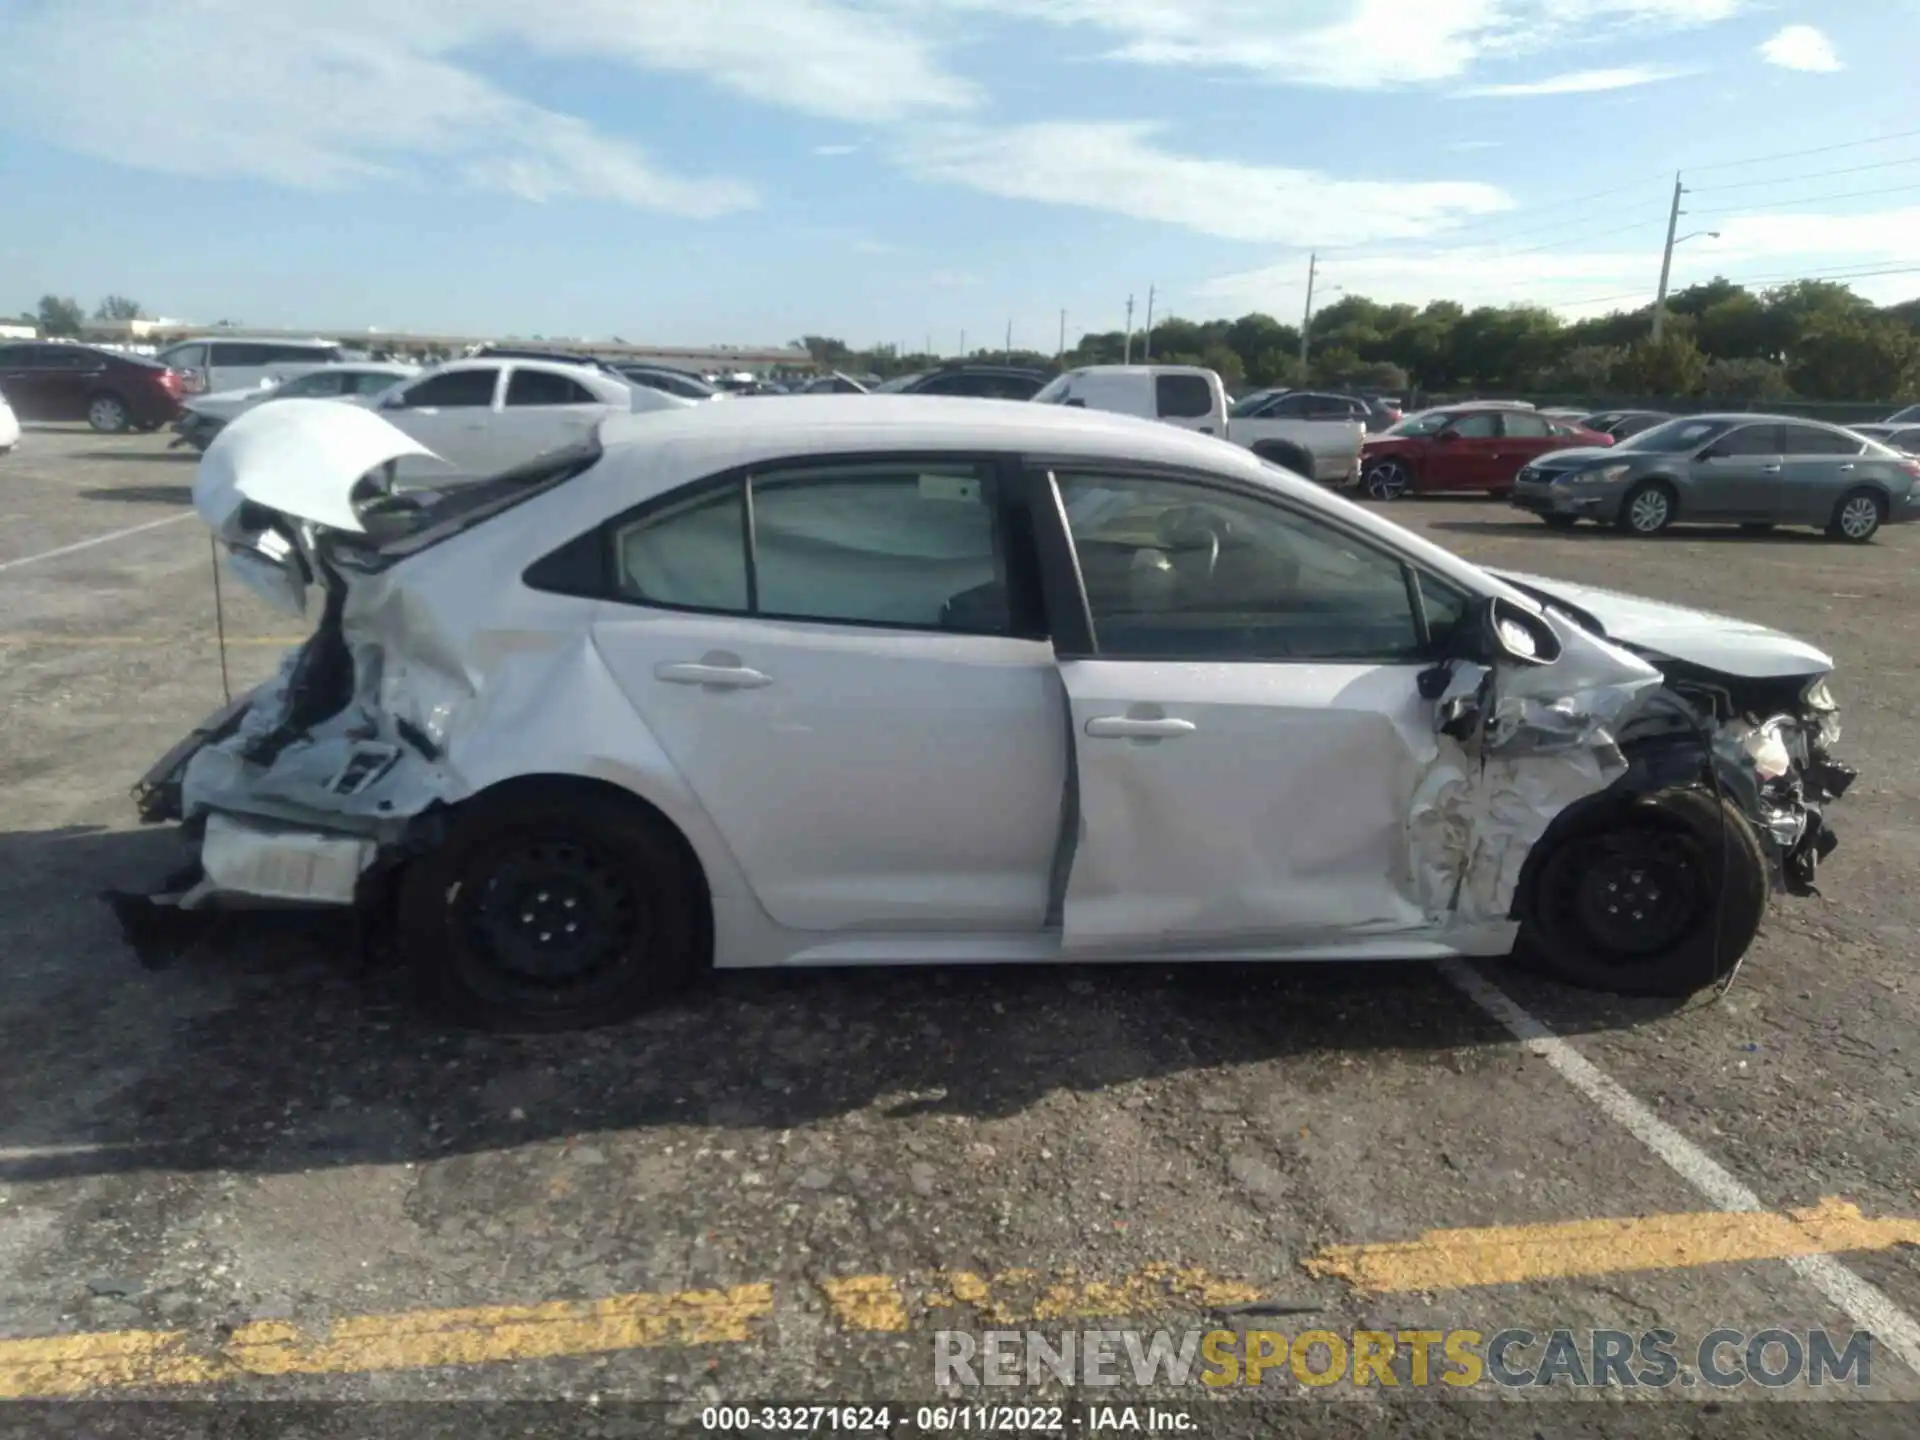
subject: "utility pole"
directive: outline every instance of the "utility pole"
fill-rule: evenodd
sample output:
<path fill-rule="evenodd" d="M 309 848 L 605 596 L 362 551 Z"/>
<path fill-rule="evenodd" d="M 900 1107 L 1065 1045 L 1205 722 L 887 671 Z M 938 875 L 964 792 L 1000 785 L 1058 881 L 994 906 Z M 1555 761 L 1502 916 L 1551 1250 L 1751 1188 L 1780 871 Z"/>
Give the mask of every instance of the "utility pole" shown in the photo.
<path fill-rule="evenodd" d="M 1154 287 L 1150 285 L 1149 294 L 1147 302 L 1143 338 L 1143 363 L 1151 363 L 1151 335 L 1153 320 L 1153 307 L 1155 295 Z"/>
<path fill-rule="evenodd" d="M 1013 323 L 1011 317 L 1007 323 L 1005 343 L 1004 358 L 1009 361 L 1011 360 Z"/>
<path fill-rule="evenodd" d="M 965 359 L 967 355 L 966 342 L 966 332 L 963 328 L 960 332 L 959 345 L 959 355 L 961 359 Z"/>
<path fill-rule="evenodd" d="M 1317 266 L 1317 252 L 1311 252 L 1306 290 L 1306 298 L 1301 329 L 1300 350 L 1300 361 L 1303 371 L 1308 364 L 1313 297 Z M 1304 374 L 1301 383 L 1305 383 Z"/>
<path fill-rule="evenodd" d="M 1059 322 L 1059 333 L 1056 354 L 1056 362 L 1064 356 L 1067 312 L 1064 308 L 1060 311 Z"/>
<path fill-rule="evenodd" d="M 1662 337 L 1672 258 L 1676 242 L 1677 223 L 1681 213 L 1681 199 L 1685 192 L 1680 174 L 1676 174 L 1658 290 L 1652 324 L 1652 339 L 1657 345 Z"/>
<path fill-rule="evenodd" d="M 1123 363 L 1131 364 L 1132 318 L 1134 307 L 1134 298 L 1130 293 L 1126 303 L 1126 323 L 1123 354 Z"/>
<path fill-rule="evenodd" d="M 925 353 L 931 356 L 934 354 L 932 337 L 930 331 L 926 338 L 926 349 Z"/>

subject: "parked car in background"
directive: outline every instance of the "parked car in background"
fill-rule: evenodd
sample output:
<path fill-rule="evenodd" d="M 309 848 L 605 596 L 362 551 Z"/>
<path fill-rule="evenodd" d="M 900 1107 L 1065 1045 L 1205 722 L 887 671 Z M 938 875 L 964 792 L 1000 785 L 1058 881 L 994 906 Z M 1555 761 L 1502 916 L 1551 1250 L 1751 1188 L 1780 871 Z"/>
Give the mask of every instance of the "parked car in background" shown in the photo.
<path fill-rule="evenodd" d="M 156 359 L 182 375 L 182 393 L 188 395 L 208 394 L 254 387 L 267 380 L 278 379 L 298 368 L 342 362 L 350 357 L 344 346 L 324 339 L 296 340 L 221 335 L 197 337 L 171 345 L 157 353 Z"/>
<path fill-rule="evenodd" d="M 547 453 L 585 444 L 608 418 L 643 411 L 685 408 L 701 403 L 630 383 L 616 373 L 582 366 L 516 358 L 471 358 L 444 364 L 380 396 L 373 406 L 389 423 L 432 453 L 432 457 L 412 455 L 400 459 L 387 476 L 389 483 L 438 484 L 479 479 L 505 472 Z"/>
<path fill-rule="evenodd" d="M 1439 408 L 1410 416 L 1384 433 L 1367 439 L 1361 457 L 1361 489 L 1375 500 L 1393 500 L 1405 494 L 1473 490 L 1504 497 L 1522 466 L 1544 453 L 1565 448 L 1611 445 L 1610 436 L 1549 419 L 1533 410 L 1502 405 Z"/>
<path fill-rule="evenodd" d="M 178 437 L 172 447 L 186 444 L 203 451 L 222 428 L 239 414 L 262 403 L 288 399 L 337 399 L 364 402 L 421 373 L 419 366 L 394 362 L 363 361 L 316 367 L 276 383 L 194 397 L 183 402 L 183 413 L 173 427 Z"/>
<path fill-rule="evenodd" d="M 0 391 L 20 421 L 85 421 L 97 432 L 152 431 L 176 418 L 184 386 L 181 375 L 154 359 L 69 342 L 40 341 L 0 344 Z"/>
<path fill-rule="evenodd" d="M 1269 387 L 1248 393 L 1234 402 L 1229 411 L 1229 418 L 1338 418 L 1343 414 L 1359 420 L 1369 433 L 1386 430 L 1403 418 L 1399 401 L 1377 397 L 1299 389 L 1294 387 Z"/>
<path fill-rule="evenodd" d="M 1623 440 L 1674 418 L 1670 413 L 1657 411 L 1631 411 L 1614 418 L 1602 431 L 1618 441 Z M 1585 426 L 1590 429 L 1601 427 Z"/>
<path fill-rule="evenodd" d="M 1321 483 L 1344 484 L 1355 476 L 1366 428 L 1353 409 L 1352 397 L 1323 395 L 1318 392 L 1278 392 L 1262 397 L 1248 414 L 1232 414 L 1220 375 L 1208 368 L 1174 365 L 1103 365 L 1077 368 L 1054 379 L 1032 398 L 1038 403 L 1109 411 L 1159 421 L 1225 439 L 1253 451 L 1257 456 Z"/>
<path fill-rule="evenodd" d="M 17 419 L 4 396 L 0 393 L 0 456 L 9 453 L 19 441 L 21 432 Z"/>
<path fill-rule="evenodd" d="M 1584 420 L 1589 412 L 1582 408 L 1572 407 L 1547 407 L 1538 412 L 1548 418 L 1571 422 L 1579 422 Z"/>
<path fill-rule="evenodd" d="M 872 388 L 870 393 L 939 395 L 1014 400 L 1031 400 L 1048 383 L 1049 377 L 1045 371 L 1028 367 L 977 362 L 959 362 L 930 370 L 894 377 Z"/>
<path fill-rule="evenodd" d="M 1905 425 L 1881 423 L 1857 425 L 1850 427 L 1854 432 L 1908 454 L 1920 454 L 1920 420 L 1912 424 Z"/>
<path fill-rule="evenodd" d="M 308 402 L 247 413 L 203 461 L 194 503 L 244 580 L 310 616 L 316 633 L 281 672 L 172 747 L 135 790 L 142 820 L 191 823 L 197 866 L 125 904 L 205 910 L 307 904 L 399 926 L 390 953 L 449 1014 L 479 1024 L 544 1030 L 615 1022 L 713 967 L 1256 958 L 1329 962 L 1520 952 L 1562 979 L 1600 989 L 1679 996 L 1716 984 L 1742 959 L 1779 885 L 1803 895 L 1835 841 L 1824 814 L 1855 774 L 1836 760 L 1830 657 L 1791 636 L 1658 603 L 1488 571 L 1236 448 L 1164 425 L 1057 407 L 855 397 L 706 406 L 607 424 L 597 443 L 473 492 L 396 505 L 359 487 L 366 468 L 412 447 L 373 410 Z M 1629 889 L 1659 904 L 1608 906 Z"/>
<path fill-rule="evenodd" d="M 1883 423 L 1906 425 L 1920 424 L 1920 404 L 1907 406 L 1889 415 Z"/>
<path fill-rule="evenodd" d="M 808 394 L 823 394 L 836 393 L 857 394 L 868 393 L 868 387 L 856 378 L 841 372 L 833 372 L 827 375 L 816 377 L 799 386 L 795 393 Z"/>
<path fill-rule="evenodd" d="M 620 363 L 614 367 L 621 376 L 630 382 L 685 399 L 697 401 L 724 398 L 728 392 L 719 389 L 693 373 L 662 366 Z"/>
<path fill-rule="evenodd" d="M 1780 524 L 1815 526 L 1834 538 L 1857 543 L 1869 541 L 1883 524 L 1920 519 L 1920 460 L 1840 427 L 1794 417 L 1725 413 L 1682 417 L 1645 431 L 1606 451 L 1571 451 L 1540 457 L 1520 472 L 1510 503 L 1540 516 L 1549 526 L 1567 530 L 1585 518 L 1643 536 L 1657 535 L 1675 523 L 1736 523 L 1760 533 Z"/>
<path fill-rule="evenodd" d="M 609 374 L 618 374 L 619 370 L 614 362 L 583 353 L 545 347 L 516 345 L 508 343 L 488 343 L 475 347 L 464 359 L 514 359 L 531 360 L 585 367 Z"/>

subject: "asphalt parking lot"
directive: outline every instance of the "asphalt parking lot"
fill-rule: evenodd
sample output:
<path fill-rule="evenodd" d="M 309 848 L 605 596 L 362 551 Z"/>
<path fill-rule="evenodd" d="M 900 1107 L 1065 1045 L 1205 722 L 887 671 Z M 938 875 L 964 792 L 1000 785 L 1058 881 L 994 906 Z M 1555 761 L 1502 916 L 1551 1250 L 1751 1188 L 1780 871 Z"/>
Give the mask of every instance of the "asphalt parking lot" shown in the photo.
<path fill-rule="evenodd" d="M 599 1397 L 683 1402 L 932 1400 L 934 1331 L 1115 1326 L 1420 1331 L 1674 1330 L 1684 1362 L 1712 1330 L 1877 1333 L 1867 1388 L 1745 1385 L 1713 1394 L 1749 1433 L 1801 1433 L 1803 1406 L 1748 1412 L 1748 1402 L 1835 1396 L 1920 1401 L 1920 1104 L 1916 1104 L 1920 693 L 1920 527 L 1893 528 L 1864 548 L 1804 533 L 1559 534 L 1487 500 L 1399 502 L 1392 515 L 1475 560 L 1624 589 L 1774 624 L 1832 651 L 1855 787 L 1833 814 L 1842 839 L 1815 899 L 1778 902 L 1733 989 L 1718 1003 L 1623 1002 L 1561 989 L 1512 970 L 1416 966 L 896 971 L 724 976 L 671 1008 L 614 1031 L 527 1040 L 450 1033 L 413 1014 L 388 976 L 362 970 L 344 931 L 319 924 L 228 925 L 162 972 L 138 967 L 97 892 L 151 881 L 174 861 L 166 835 L 134 825 L 127 785 L 222 697 L 209 545 L 188 504 L 193 458 L 155 437 L 36 427 L 0 472 L 0 1398 L 224 1395 L 257 1398 Z M 224 609 L 233 686 L 262 677 L 301 629 L 228 582 Z M 1384 1390 L 1305 1386 L 1282 1367 L 1263 1393 L 1380 1399 Z M 1702 1399 L 1686 1385 L 1614 1396 Z"/>

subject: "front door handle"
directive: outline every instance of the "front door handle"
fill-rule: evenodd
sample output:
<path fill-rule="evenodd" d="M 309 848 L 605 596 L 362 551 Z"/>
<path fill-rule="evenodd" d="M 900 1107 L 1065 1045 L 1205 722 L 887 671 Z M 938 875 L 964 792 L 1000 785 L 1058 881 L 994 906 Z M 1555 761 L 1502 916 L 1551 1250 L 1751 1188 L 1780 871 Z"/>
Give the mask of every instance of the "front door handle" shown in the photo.
<path fill-rule="evenodd" d="M 1855 470 L 1855 464 L 1851 462 L 1847 462 L 1841 464 L 1837 467 L 1838 471 L 1843 473 Z"/>
<path fill-rule="evenodd" d="M 1150 718 L 1120 715 L 1094 717 L 1088 720 L 1085 729 L 1089 737 L 1144 739 L 1176 738 L 1196 732 L 1197 726 L 1191 721 L 1172 717 Z"/>
<path fill-rule="evenodd" d="M 1780 473 L 1782 469 L 1782 465 L 1777 463 L 1765 465 L 1761 467 L 1763 473 L 1771 474 Z"/>
<path fill-rule="evenodd" d="M 656 679 L 668 683 L 694 685 L 715 689 L 748 689 L 762 687 L 772 683 L 771 677 L 762 672 L 740 665 L 725 665 L 696 662 L 677 662 L 658 665 L 655 669 Z"/>

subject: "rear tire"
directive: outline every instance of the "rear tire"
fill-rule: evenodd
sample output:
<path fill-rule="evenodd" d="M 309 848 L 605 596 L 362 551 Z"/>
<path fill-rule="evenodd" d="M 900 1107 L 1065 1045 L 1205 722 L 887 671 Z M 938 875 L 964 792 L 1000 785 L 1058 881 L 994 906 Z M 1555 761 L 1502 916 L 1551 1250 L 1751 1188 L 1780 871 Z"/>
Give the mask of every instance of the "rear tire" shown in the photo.
<path fill-rule="evenodd" d="M 460 1023 L 491 1030 L 542 1032 L 582 1029 L 622 1021 L 673 993 L 704 968 L 709 957 L 703 877 L 677 834 L 644 807 L 605 791 L 561 781 L 492 791 L 453 812 L 444 844 L 410 865 L 400 884 L 400 935 L 422 999 Z"/>
<path fill-rule="evenodd" d="M 1671 488 L 1662 481 L 1648 481 L 1636 486 L 1623 498 L 1616 523 L 1624 532 L 1641 537 L 1650 537 L 1663 533 L 1672 524 L 1677 508 L 1676 498 Z"/>
<path fill-rule="evenodd" d="M 87 419 L 91 428 L 98 433 L 115 434 L 125 432 L 130 426 L 130 413 L 124 399 L 114 392 L 100 391 L 88 398 Z"/>
<path fill-rule="evenodd" d="M 1289 470 L 1303 478 L 1311 480 L 1316 478 L 1316 467 L 1310 455 L 1298 447 L 1290 444 L 1269 442 L 1258 447 L 1255 452 L 1260 457 Z"/>
<path fill-rule="evenodd" d="M 1597 812 L 1589 824 L 1575 826 L 1555 844 L 1538 871 L 1516 953 L 1556 979 L 1578 987 L 1627 995 L 1686 996 L 1717 982 L 1731 972 L 1758 933 L 1770 896 L 1769 866 L 1752 826 L 1729 801 L 1695 790 L 1673 790 Z"/>
<path fill-rule="evenodd" d="M 1829 537 L 1851 543 L 1862 544 L 1870 542 L 1886 519 L 1886 504 L 1877 492 L 1863 488 L 1848 493 L 1837 503 L 1825 531 Z"/>

